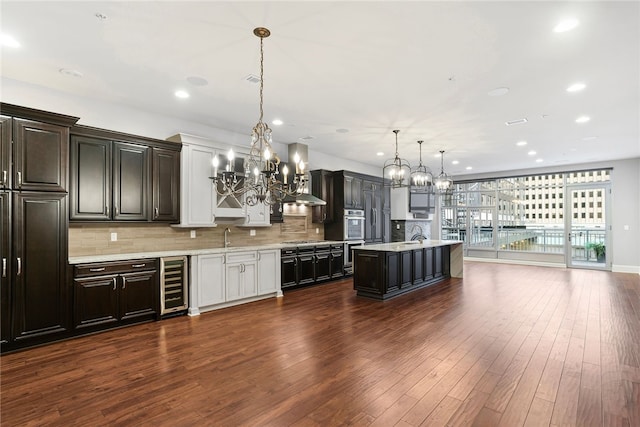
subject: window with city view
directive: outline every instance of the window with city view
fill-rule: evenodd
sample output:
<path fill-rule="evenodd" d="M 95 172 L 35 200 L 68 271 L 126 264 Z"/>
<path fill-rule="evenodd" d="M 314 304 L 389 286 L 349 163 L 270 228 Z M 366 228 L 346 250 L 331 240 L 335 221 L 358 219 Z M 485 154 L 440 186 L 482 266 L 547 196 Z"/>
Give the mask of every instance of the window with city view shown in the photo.
<path fill-rule="evenodd" d="M 582 257 L 587 260 L 594 255 L 588 251 L 595 242 L 605 242 L 605 191 L 601 185 L 610 182 L 610 169 L 560 173 L 554 173 L 460 183 L 456 184 L 452 192 L 442 197 L 441 216 L 442 239 L 463 240 L 466 248 L 505 251 L 565 254 L 566 227 L 570 227 L 576 246 L 582 249 Z"/>

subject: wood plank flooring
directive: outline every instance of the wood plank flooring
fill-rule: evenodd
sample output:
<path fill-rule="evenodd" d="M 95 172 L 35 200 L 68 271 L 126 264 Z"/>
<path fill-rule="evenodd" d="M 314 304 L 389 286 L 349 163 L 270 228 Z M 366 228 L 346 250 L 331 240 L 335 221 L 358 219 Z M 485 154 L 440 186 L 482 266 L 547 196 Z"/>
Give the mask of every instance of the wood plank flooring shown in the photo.
<path fill-rule="evenodd" d="M 266 300 L 191 317 L 180 317 L 117 330 L 1 356 L 1 425 L 94 426 L 100 425 L 321 426 L 640 426 L 640 276 L 597 271 L 465 262 L 465 279 L 452 279 L 436 288 L 425 289 L 384 302 L 355 297 L 350 279 L 284 293 L 284 298 Z"/>

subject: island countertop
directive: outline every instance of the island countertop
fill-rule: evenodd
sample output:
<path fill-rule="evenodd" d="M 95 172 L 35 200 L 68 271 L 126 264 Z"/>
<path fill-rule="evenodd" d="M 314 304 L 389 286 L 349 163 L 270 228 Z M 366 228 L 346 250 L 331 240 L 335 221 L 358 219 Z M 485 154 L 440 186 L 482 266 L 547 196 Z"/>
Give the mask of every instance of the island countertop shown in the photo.
<path fill-rule="evenodd" d="M 454 240 L 425 240 L 421 243 L 417 240 L 399 242 L 378 244 L 358 246 L 354 246 L 353 249 L 386 252 L 399 252 L 416 249 L 427 248 L 456 245 L 464 243 L 462 241 Z"/>

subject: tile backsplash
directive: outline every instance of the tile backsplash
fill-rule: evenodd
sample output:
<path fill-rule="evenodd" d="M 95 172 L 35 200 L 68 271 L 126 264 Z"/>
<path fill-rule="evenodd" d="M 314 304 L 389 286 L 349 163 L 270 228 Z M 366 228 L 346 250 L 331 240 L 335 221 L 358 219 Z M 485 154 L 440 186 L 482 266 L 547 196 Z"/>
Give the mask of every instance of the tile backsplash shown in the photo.
<path fill-rule="evenodd" d="M 231 246 L 238 247 L 276 243 L 289 240 L 324 240 L 324 228 L 322 224 L 313 224 L 311 218 L 311 209 L 300 207 L 294 216 L 285 216 L 285 222 L 281 224 L 274 224 L 270 227 L 257 227 L 253 229 L 226 224 L 220 224 L 214 228 L 195 228 L 196 237 L 191 239 L 191 229 L 177 228 L 164 224 L 124 224 L 120 223 L 84 224 L 69 224 L 69 257 L 128 253 L 151 252 L 169 250 L 218 248 L 224 246 L 224 231 L 228 226 L 231 231 L 230 236 Z M 117 241 L 111 241 L 111 233 L 117 233 Z M 255 236 L 250 236 L 250 230 L 255 230 Z"/>

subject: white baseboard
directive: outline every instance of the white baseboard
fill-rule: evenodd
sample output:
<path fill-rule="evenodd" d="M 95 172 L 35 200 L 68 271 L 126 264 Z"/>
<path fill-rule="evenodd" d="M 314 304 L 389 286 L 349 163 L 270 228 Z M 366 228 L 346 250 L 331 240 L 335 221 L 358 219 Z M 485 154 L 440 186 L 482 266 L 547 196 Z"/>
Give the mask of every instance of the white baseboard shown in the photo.
<path fill-rule="evenodd" d="M 612 267 L 612 272 L 627 273 L 632 273 L 639 274 L 640 276 L 640 266 L 626 265 L 619 265 L 613 264 Z"/>

